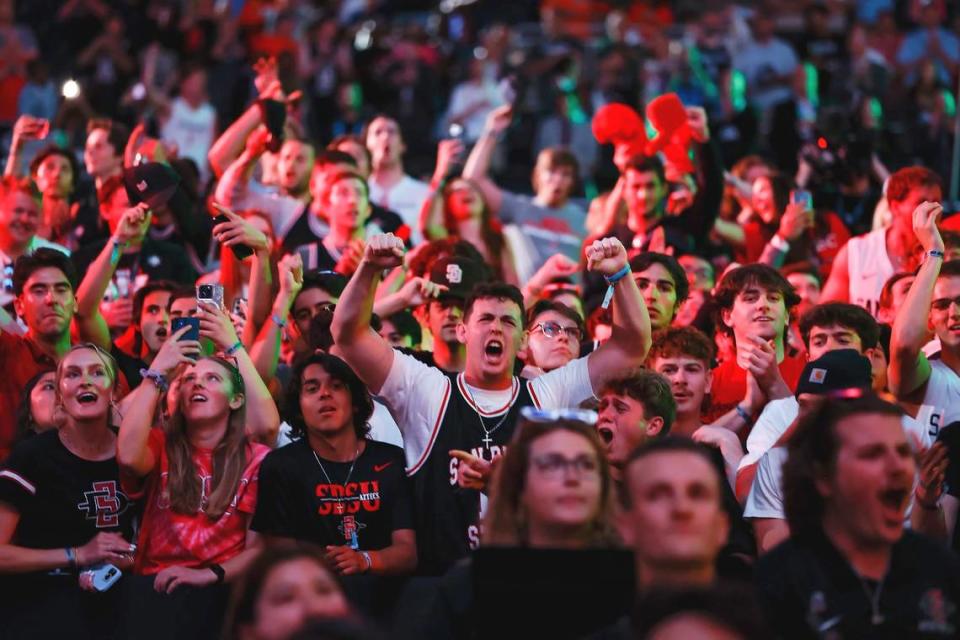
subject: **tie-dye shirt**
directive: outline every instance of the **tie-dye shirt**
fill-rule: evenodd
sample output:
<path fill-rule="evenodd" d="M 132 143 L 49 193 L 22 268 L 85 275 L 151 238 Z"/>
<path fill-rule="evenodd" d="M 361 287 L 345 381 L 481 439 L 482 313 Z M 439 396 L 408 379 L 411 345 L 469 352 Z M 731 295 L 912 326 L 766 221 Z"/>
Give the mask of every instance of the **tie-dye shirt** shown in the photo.
<path fill-rule="evenodd" d="M 229 508 L 217 521 L 211 521 L 202 510 L 190 515 L 174 512 L 170 506 L 168 479 L 169 462 L 165 446 L 165 435 L 162 429 L 152 429 L 148 444 L 157 461 L 155 469 L 141 482 L 124 480 L 124 488 L 131 497 L 146 497 L 136 560 L 135 573 L 143 575 L 155 574 L 163 569 L 174 565 L 198 568 L 226 562 L 244 550 L 247 530 L 256 506 L 258 474 L 261 462 L 270 449 L 261 444 L 249 444 L 247 451 L 248 462 L 243 472 L 234 498 Z M 193 461 L 203 481 L 203 496 L 209 495 L 213 476 L 213 450 L 194 448 Z"/>

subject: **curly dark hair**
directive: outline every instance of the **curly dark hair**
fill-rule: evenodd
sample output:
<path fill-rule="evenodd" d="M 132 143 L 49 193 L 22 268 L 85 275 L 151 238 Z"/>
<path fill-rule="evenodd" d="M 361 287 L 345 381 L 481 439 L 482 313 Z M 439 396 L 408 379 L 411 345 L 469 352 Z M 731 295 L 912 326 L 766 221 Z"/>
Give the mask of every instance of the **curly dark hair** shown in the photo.
<path fill-rule="evenodd" d="M 291 427 L 293 437 L 306 437 L 307 427 L 300 405 L 301 394 L 303 383 L 303 376 L 307 368 L 312 365 L 319 365 L 328 375 L 346 385 L 351 397 L 353 412 L 353 427 L 358 438 L 364 438 L 370 432 L 369 421 L 373 413 L 373 401 L 365 385 L 347 363 L 335 356 L 325 353 L 315 353 L 298 361 L 294 367 L 292 378 L 287 388 L 283 408 L 283 418 Z"/>

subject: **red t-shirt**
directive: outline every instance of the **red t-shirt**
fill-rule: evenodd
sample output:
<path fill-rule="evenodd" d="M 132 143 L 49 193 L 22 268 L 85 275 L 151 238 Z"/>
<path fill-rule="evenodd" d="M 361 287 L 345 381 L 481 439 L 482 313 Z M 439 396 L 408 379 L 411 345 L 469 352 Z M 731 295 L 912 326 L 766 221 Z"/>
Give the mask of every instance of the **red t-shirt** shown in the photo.
<path fill-rule="evenodd" d="M 162 429 L 156 428 L 151 431 L 148 444 L 158 464 L 142 484 L 123 477 L 123 488 L 131 498 L 146 497 L 138 544 L 135 572 L 141 575 L 155 574 L 167 567 L 176 565 L 197 568 L 222 563 L 234 557 L 244 550 L 248 526 L 256 505 L 259 465 L 271 448 L 258 444 L 250 444 L 247 451 L 248 463 L 242 474 L 234 499 L 227 511 L 216 521 L 211 521 L 202 511 L 189 515 L 174 512 L 169 506 L 168 472 L 169 462 L 165 446 L 165 435 Z M 213 451 L 194 448 L 193 460 L 204 483 L 204 492 L 208 493 L 213 474 Z"/>
<path fill-rule="evenodd" d="M 3 373 L 0 377 L 0 461 L 6 458 L 10 451 L 16 434 L 16 416 L 23 390 L 30 379 L 39 373 L 56 370 L 56 363 L 48 356 L 31 340 L 0 331 L 0 369 Z"/>
<path fill-rule="evenodd" d="M 735 358 L 724 362 L 714 370 L 711 388 L 711 405 L 702 418 L 705 424 L 710 424 L 734 408 L 746 396 L 746 371 L 738 366 Z M 784 359 L 779 365 L 779 369 L 784 381 L 791 390 L 795 390 L 806 362 L 805 356 L 801 353 L 793 355 L 785 355 Z"/>

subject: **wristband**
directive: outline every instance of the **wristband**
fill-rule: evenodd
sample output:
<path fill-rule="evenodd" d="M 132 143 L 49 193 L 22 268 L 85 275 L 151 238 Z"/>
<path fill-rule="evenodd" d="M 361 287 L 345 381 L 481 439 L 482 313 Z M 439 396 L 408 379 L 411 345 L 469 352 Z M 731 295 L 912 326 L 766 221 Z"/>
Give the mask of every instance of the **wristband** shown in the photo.
<path fill-rule="evenodd" d="M 783 238 L 778 234 L 774 234 L 768 243 L 778 250 L 782 252 L 787 252 L 790 248 L 790 244 L 787 240 Z"/>
<path fill-rule="evenodd" d="M 944 259 L 945 255 L 944 251 L 934 249 L 930 249 L 932 250 L 927 251 L 927 255 L 934 258 L 939 258 Z"/>
<path fill-rule="evenodd" d="M 110 259 L 111 264 L 118 263 L 120 256 L 123 246 L 118 240 L 113 240 L 113 245 L 111 250 Z"/>
<path fill-rule="evenodd" d="M 216 580 L 215 584 L 220 584 L 224 583 L 225 579 L 225 571 L 220 564 L 213 564 L 208 566 L 208 569 L 213 572 L 216 576 Z"/>
<path fill-rule="evenodd" d="M 750 424 L 752 420 L 751 414 L 748 414 L 739 404 L 735 406 L 735 410 L 737 414 L 746 424 Z"/>
<path fill-rule="evenodd" d="M 279 314 L 275 313 L 271 313 L 271 319 L 280 329 L 284 329 L 287 325 L 287 321 L 281 318 Z"/>
<path fill-rule="evenodd" d="M 140 374 L 142 378 L 151 380 L 160 391 L 165 392 L 169 388 L 169 383 L 165 375 L 158 371 L 150 369 L 140 369 Z"/>
<path fill-rule="evenodd" d="M 242 340 L 237 340 L 233 345 L 224 351 L 225 355 L 232 357 L 236 352 L 243 348 Z"/>
<path fill-rule="evenodd" d="M 369 572 L 373 566 L 373 562 L 370 553 L 364 551 L 360 552 L 360 553 L 365 562 L 366 566 L 365 567 L 364 572 Z"/>
<path fill-rule="evenodd" d="M 65 551 L 66 556 L 69 568 L 74 569 L 78 568 L 76 549 L 72 547 L 65 547 L 64 551 Z"/>
<path fill-rule="evenodd" d="M 614 294 L 614 285 L 629 274 L 631 270 L 629 264 L 625 264 L 620 270 L 609 276 L 604 276 L 608 286 L 601 305 L 601 308 L 605 309 L 609 308 L 611 302 Z"/>

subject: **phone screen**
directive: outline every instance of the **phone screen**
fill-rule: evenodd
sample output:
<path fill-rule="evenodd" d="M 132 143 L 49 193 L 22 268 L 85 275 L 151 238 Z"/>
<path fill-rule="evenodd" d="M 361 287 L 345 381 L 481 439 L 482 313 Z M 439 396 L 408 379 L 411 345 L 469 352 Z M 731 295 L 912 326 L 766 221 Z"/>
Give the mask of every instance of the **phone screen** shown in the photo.
<path fill-rule="evenodd" d="M 172 331 L 174 334 L 185 326 L 190 326 L 191 328 L 184 335 L 180 337 L 180 340 L 200 340 L 200 322 L 199 318 L 193 317 L 181 317 L 179 318 L 174 318 L 171 323 Z"/>

